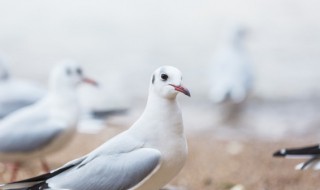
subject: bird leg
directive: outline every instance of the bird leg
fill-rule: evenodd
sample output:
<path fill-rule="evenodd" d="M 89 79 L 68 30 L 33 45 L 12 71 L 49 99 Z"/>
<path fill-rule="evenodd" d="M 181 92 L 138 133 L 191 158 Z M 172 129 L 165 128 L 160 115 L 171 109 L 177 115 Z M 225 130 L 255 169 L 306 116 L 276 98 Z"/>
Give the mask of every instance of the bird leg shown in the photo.
<path fill-rule="evenodd" d="M 10 182 L 14 182 L 16 180 L 18 172 L 20 167 L 20 163 L 16 162 L 15 162 L 11 164 L 10 164 L 12 169 L 11 178 L 10 177 Z"/>
<path fill-rule="evenodd" d="M 3 181 L 4 181 L 4 177 L 6 170 L 7 172 L 7 166 L 8 168 L 7 163 L 0 163 L 0 169 L 1 167 L 0 172 L 0 180 Z"/>
<path fill-rule="evenodd" d="M 50 171 L 50 168 L 48 164 L 45 159 L 41 159 L 40 163 L 41 161 L 41 164 L 42 170 L 47 173 L 51 172 Z"/>

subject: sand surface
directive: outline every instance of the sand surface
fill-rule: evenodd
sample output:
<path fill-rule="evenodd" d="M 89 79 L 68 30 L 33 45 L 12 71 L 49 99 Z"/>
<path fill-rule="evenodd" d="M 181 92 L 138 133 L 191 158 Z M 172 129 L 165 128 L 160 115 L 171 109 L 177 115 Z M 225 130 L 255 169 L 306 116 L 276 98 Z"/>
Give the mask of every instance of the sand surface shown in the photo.
<path fill-rule="evenodd" d="M 320 185 L 320 174 L 313 171 L 294 171 L 294 166 L 299 163 L 299 160 L 288 160 L 272 158 L 272 153 L 279 148 L 289 146 L 299 146 L 303 144 L 314 143 L 314 139 L 302 140 L 304 139 L 297 139 L 293 142 L 288 139 L 280 142 L 254 141 L 247 139 L 238 140 L 226 139 L 215 137 L 208 131 L 206 134 L 188 135 L 189 153 L 188 161 L 180 174 L 175 178 L 171 184 L 187 190 L 224 190 L 231 189 L 233 186 L 241 184 L 247 189 L 256 190 L 316 190 Z M 51 168 L 56 168 L 70 160 L 86 154 L 105 141 L 125 129 L 125 127 L 117 126 L 109 126 L 98 135 L 78 134 L 71 143 L 62 151 L 48 158 Z M 19 175 L 19 179 L 30 177 L 41 173 L 39 163 L 34 162 L 29 165 L 24 166 Z M 3 177 L 8 178 L 8 173 Z"/>

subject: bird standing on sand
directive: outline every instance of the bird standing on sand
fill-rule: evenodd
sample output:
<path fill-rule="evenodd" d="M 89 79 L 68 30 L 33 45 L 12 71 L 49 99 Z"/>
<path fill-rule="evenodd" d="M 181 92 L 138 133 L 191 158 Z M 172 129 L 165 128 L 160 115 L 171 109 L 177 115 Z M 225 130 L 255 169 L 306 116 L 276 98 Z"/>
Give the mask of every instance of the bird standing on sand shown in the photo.
<path fill-rule="evenodd" d="M 0 186 L 4 189 L 66 189 L 88 190 L 92 189 L 99 190 L 125 190 L 129 189 L 142 190 L 159 190 L 173 179 L 180 171 L 184 165 L 187 157 L 187 145 L 183 127 L 182 115 L 176 99 L 178 91 L 190 97 L 189 91 L 182 84 L 182 76 L 179 70 L 170 66 L 162 66 L 154 72 L 150 81 L 149 95 L 146 107 L 141 117 L 127 130 L 114 137 L 87 155 L 72 161 L 60 168 L 47 174 L 22 181 Z"/>
<path fill-rule="evenodd" d="M 223 114 L 225 121 L 238 117 L 240 115 L 236 115 L 241 111 L 244 102 L 252 88 L 253 84 L 253 75 L 251 67 L 251 62 L 249 57 L 244 46 L 244 39 L 246 32 L 245 28 L 236 24 L 235 26 L 231 27 L 227 33 L 226 38 L 222 45 L 214 54 L 210 71 L 210 76 L 211 86 L 209 94 L 209 98 L 214 104 L 218 104 L 222 105 L 221 109 L 225 110 Z"/>
<path fill-rule="evenodd" d="M 0 58 L 0 118 L 4 118 L 11 113 L 20 109 L 24 107 L 29 106 L 37 102 L 45 96 L 48 91 L 36 83 L 25 79 L 21 80 L 11 76 L 10 71 L 4 59 Z M 102 106 L 98 109 L 92 107 L 90 100 L 85 96 L 86 94 L 95 95 L 96 92 L 100 92 L 100 88 L 98 89 L 91 89 L 87 88 L 79 92 L 78 92 L 80 97 L 79 99 L 82 111 L 81 116 L 83 119 L 90 118 L 104 120 L 109 117 L 126 114 L 127 110 L 122 107 L 118 108 L 116 107 L 110 108 L 106 105 Z M 89 97 L 93 99 L 97 99 L 97 97 Z M 64 60 L 69 62 L 72 60 Z M 81 104 L 87 105 L 87 107 L 82 105 Z"/>
<path fill-rule="evenodd" d="M 0 161 L 12 165 L 13 171 L 12 170 L 11 181 L 15 180 L 20 164 L 20 163 L 27 162 L 33 159 L 41 159 L 42 166 L 44 170 L 50 170 L 44 159 L 45 156 L 61 149 L 69 142 L 75 131 L 79 117 L 79 105 L 77 99 L 77 94 L 76 89 L 79 84 L 83 82 L 87 82 L 96 85 L 94 81 L 83 76 L 82 69 L 77 63 L 71 61 L 67 61 L 58 65 L 51 74 L 49 83 L 50 89 L 46 96 L 38 102 L 30 106 L 21 109 L 9 115 L 0 122 Z"/>
<path fill-rule="evenodd" d="M 317 145 L 310 146 L 298 148 L 284 149 L 282 149 L 278 151 L 273 154 L 274 157 L 295 158 L 304 159 L 308 159 L 307 161 L 299 164 L 294 168 L 297 170 L 304 170 L 309 169 L 320 170 L 320 146 L 319 144 Z"/>

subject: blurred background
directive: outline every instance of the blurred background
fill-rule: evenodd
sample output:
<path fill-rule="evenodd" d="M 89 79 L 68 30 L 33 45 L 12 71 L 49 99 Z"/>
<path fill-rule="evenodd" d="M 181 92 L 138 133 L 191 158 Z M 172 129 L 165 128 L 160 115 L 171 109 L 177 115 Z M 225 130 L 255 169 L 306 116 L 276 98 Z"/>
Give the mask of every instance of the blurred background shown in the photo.
<path fill-rule="evenodd" d="M 184 85 L 190 89 L 193 98 L 179 97 L 184 117 L 185 128 L 189 141 L 190 155 L 186 167 L 173 183 L 186 189 L 231 189 L 236 187 L 246 189 L 317 189 L 320 185 L 319 174 L 312 171 L 304 172 L 294 171 L 293 167 L 298 161 L 287 161 L 272 158 L 273 151 L 286 146 L 299 146 L 319 142 L 320 134 L 320 16 L 318 9 L 320 2 L 313 0 L 306 1 L 290 0 L 267 0 L 263 1 L 245 0 L 241 1 L 231 0 L 204 0 L 150 1 L 146 0 L 128 1 L 73 1 L 67 0 L 44 1 L 36 0 L 26 1 L 0 1 L 0 52 L 8 64 L 14 76 L 36 81 L 46 87 L 50 71 L 57 61 L 68 58 L 77 60 L 84 66 L 86 73 L 103 84 L 103 98 L 97 99 L 94 91 L 88 94 L 90 101 L 100 105 L 101 101 L 114 107 L 128 107 L 130 111 L 127 115 L 108 119 L 108 126 L 100 135 L 79 134 L 70 146 L 76 147 L 80 145 L 79 141 L 88 142 L 87 148 L 73 148 L 74 152 L 70 152 L 70 147 L 59 155 L 53 155 L 51 159 L 53 167 L 58 167 L 66 161 L 88 152 L 109 138 L 130 126 L 140 115 L 145 105 L 151 73 L 160 65 L 171 65 L 179 68 L 184 76 Z M 245 27 L 247 33 L 244 43 L 254 77 L 253 87 L 239 119 L 231 123 L 221 122 L 221 113 L 208 97 L 210 86 L 210 69 L 213 55 L 219 49 L 230 26 L 235 24 Z M 34 175 L 35 171 L 26 171 L 26 175 Z"/>

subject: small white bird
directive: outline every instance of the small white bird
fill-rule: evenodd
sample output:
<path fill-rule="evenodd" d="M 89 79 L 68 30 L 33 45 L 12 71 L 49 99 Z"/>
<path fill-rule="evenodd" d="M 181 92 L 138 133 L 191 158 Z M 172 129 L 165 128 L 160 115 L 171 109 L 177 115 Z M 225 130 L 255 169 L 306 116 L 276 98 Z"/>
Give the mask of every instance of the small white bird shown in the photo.
<path fill-rule="evenodd" d="M 209 99 L 215 104 L 219 105 L 219 112 L 221 112 L 223 122 L 232 122 L 237 121 L 243 108 L 246 99 L 250 93 L 253 85 L 253 76 L 251 66 L 251 62 L 247 53 L 244 46 L 245 29 L 243 27 L 236 25 L 229 29 L 223 43 L 215 53 L 213 57 L 212 63 L 210 71 L 210 76 L 211 86 L 209 94 Z"/>
<path fill-rule="evenodd" d="M 41 99 L 47 94 L 47 90 L 34 82 L 24 79 L 18 79 L 11 76 L 7 65 L 5 61 L 0 56 L 0 118 L 3 118 L 13 112 L 17 110 L 35 103 Z M 100 89 L 91 89 L 87 88 L 79 92 L 82 114 L 82 118 L 86 119 L 88 118 L 104 120 L 108 119 L 109 117 L 126 114 L 127 110 L 122 107 L 114 107 L 110 108 L 106 105 L 100 106 L 99 109 L 92 107 L 92 103 L 86 95 L 89 94 L 91 99 L 97 99 L 97 97 L 93 98 L 91 97 L 97 95 L 97 92 L 100 92 Z M 71 61 L 69 60 L 63 60 L 66 61 Z M 85 104 L 86 106 L 81 105 Z"/>
<path fill-rule="evenodd" d="M 44 170 L 49 170 L 48 166 L 44 160 L 44 157 L 49 154 L 59 150 L 64 147 L 67 142 L 69 142 L 75 131 L 79 117 L 80 112 L 76 89 L 79 84 L 83 82 L 87 82 L 96 85 L 94 81 L 83 76 L 82 69 L 77 63 L 70 61 L 66 61 L 56 66 L 51 75 L 49 83 L 50 89 L 46 96 L 38 102 L 30 106 L 21 109 L 4 118 L 0 123 L 0 162 L 9 163 L 13 164 L 14 168 L 12 172 L 11 180 L 15 180 L 19 167 L 20 163 L 29 161 L 29 160 L 37 158 L 42 160 L 42 165 Z"/>
<path fill-rule="evenodd" d="M 4 60 L 0 58 L 0 115 L 0 119 L 15 111 L 23 107 L 28 106 L 36 102 L 46 95 L 46 91 L 35 83 L 25 80 L 20 80 L 11 76 L 8 68 Z"/>
<path fill-rule="evenodd" d="M 305 170 L 309 169 L 320 170 L 320 145 L 314 145 L 312 146 L 303 147 L 299 148 L 283 149 L 282 149 L 278 151 L 273 154 L 274 157 L 295 158 L 304 159 L 308 159 L 307 161 L 299 164 L 294 168 L 297 170 Z"/>
<path fill-rule="evenodd" d="M 245 29 L 240 26 L 234 26 L 230 30 L 226 40 L 222 46 L 217 51 L 214 56 L 213 61 L 212 72 L 210 73 L 210 77 L 212 82 L 212 86 L 210 91 L 209 98 L 215 103 L 220 103 L 228 100 L 237 103 L 244 101 L 252 87 L 253 75 L 251 69 L 251 63 L 249 58 L 246 52 L 243 44 L 245 33 Z"/>
<path fill-rule="evenodd" d="M 187 145 L 183 127 L 182 115 L 176 99 L 178 92 L 181 92 L 190 97 L 189 91 L 182 86 L 182 76 L 179 70 L 170 66 L 162 66 L 154 72 L 150 81 L 149 96 L 145 110 L 140 118 L 126 131 L 114 137 L 92 152 L 85 156 L 70 162 L 56 170 L 44 175 L 22 181 L 9 184 L 5 184 L 0 187 L 4 189 L 17 189 L 21 188 L 36 189 L 54 189 L 101 190 L 125 190 L 129 189 L 142 190 L 159 190 L 168 183 L 180 172 L 185 163 L 187 155 Z"/>

